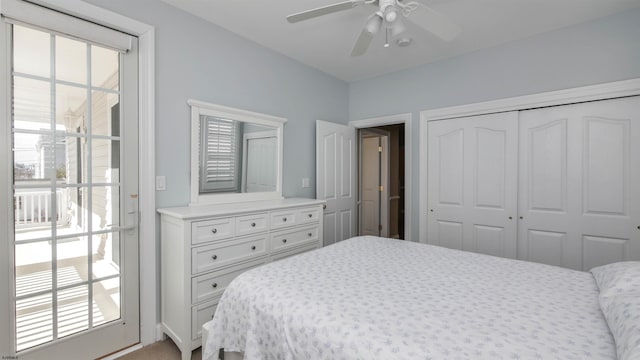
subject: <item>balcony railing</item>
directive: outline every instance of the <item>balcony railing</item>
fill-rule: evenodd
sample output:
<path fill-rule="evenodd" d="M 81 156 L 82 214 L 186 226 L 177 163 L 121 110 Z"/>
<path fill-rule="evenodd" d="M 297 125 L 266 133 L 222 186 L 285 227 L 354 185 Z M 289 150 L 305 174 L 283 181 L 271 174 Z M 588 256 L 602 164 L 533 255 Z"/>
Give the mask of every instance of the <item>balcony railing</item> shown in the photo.
<path fill-rule="evenodd" d="M 53 210 L 51 191 L 47 190 L 21 189 L 15 189 L 15 224 L 22 227 L 37 226 L 45 225 L 54 221 L 59 224 L 63 223 L 66 219 L 68 204 L 68 189 L 57 189 L 55 195 L 55 213 Z"/>

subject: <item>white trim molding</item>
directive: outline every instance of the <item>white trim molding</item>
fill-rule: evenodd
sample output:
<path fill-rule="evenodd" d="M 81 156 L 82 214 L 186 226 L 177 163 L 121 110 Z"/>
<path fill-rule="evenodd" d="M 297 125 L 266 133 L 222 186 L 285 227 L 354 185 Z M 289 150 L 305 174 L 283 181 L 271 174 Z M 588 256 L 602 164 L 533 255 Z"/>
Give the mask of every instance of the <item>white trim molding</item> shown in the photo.
<path fill-rule="evenodd" d="M 428 153 L 427 149 L 428 129 L 428 122 L 456 118 L 495 113 L 515 111 L 593 101 L 632 96 L 640 95 L 640 79 L 626 80 L 567 89 L 489 101 L 422 111 L 420 113 L 420 159 L 426 160 L 420 162 L 419 173 L 420 192 L 419 215 L 419 242 L 427 243 L 427 223 L 426 218 L 428 209 L 427 202 L 427 165 Z"/>
<path fill-rule="evenodd" d="M 351 121 L 347 124 L 357 129 L 399 124 L 404 124 L 405 138 L 405 204 L 404 208 L 405 214 L 405 240 L 412 241 L 412 207 L 413 203 L 412 192 L 412 143 L 411 139 L 412 129 L 412 113 L 405 113 L 372 118 Z"/>
<path fill-rule="evenodd" d="M 422 111 L 420 113 L 421 121 L 431 121 L 451 118 L 464 117 L 484 114 L 544 107 L 614 98 L 631 96 L 640 94 L 640 79 L 633 79 L 621 81 L 554 91 L 522 96 L 501 99 L 489 101 Z"/>
<path fill-rule="evenodd" d="M 89 3 L 79 0 L 28 0 L 33 3 L 138 37 L 139 47 L 139 140 L 139 198 L 140 220 L 139 230 L 140 276 L 140 341 L 143 346 L 156 342 L 157 310 L 158 306 L 157 287 L 157 241 L 156 226 L 159 222 L 159 217 L 156 213 L 155 195 L 155 30 L 153 26 L 144 23 Z"/>

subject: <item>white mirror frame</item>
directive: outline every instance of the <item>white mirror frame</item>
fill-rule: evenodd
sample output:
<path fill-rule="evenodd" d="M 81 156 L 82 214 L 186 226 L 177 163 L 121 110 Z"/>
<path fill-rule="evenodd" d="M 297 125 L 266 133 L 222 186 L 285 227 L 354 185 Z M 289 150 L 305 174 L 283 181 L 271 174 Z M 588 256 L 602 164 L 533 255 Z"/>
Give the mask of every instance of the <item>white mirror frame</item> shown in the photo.
<path fill-rule="evenodd" d="M 188 99 L 188 103 L 191 108 L 191 199 L 190 206 L 210 204 L 229 203 L 265 200 L 282 199 L 283 139 L 283 127 L 287 119 L 269 115 L 223 106 L 196 100 Z M 240 193 L 221 193 L 199 194 L 199 179 L 200 173 L 199 169 L 200 129 L 200 115 L 210 116 L 256 124 L 275 128 L 277 135 L 277 168 L 276 191 L 270 192 Z"/>

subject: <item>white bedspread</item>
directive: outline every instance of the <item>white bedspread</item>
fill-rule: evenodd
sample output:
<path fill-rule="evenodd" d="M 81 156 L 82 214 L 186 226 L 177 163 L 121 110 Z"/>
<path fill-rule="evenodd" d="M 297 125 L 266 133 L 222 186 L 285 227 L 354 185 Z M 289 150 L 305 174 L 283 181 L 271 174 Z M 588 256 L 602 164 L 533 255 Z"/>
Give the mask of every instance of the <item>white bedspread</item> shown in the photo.
<path fill-rule="evenodd" d="M 242 274 L 225 291 L 213 320 L 205 325 L 203 359 L 216 359 L 219 347 L 231 351 L 244 351 L 246 359 L 575 359 L 616 359 L 614 342 L 598 304 L 598 290 L 591 273 L 470 253 L 403 241 L 371 237 L 358 237 L 315 251 L 260 267 Z"/>

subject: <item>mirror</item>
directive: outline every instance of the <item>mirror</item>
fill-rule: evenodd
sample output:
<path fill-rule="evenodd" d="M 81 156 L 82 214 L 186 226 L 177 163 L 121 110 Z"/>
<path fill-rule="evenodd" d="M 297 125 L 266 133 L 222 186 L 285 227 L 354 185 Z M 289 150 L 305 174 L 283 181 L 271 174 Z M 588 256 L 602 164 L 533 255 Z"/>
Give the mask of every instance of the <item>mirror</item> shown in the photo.
<path fill-rule="evenodd" d="M 195 101 L 189 100 L 192 110 L 192 204 L 217 203 L 281 198 L 282 140 L 282 129 L 286 119 Z"/>

